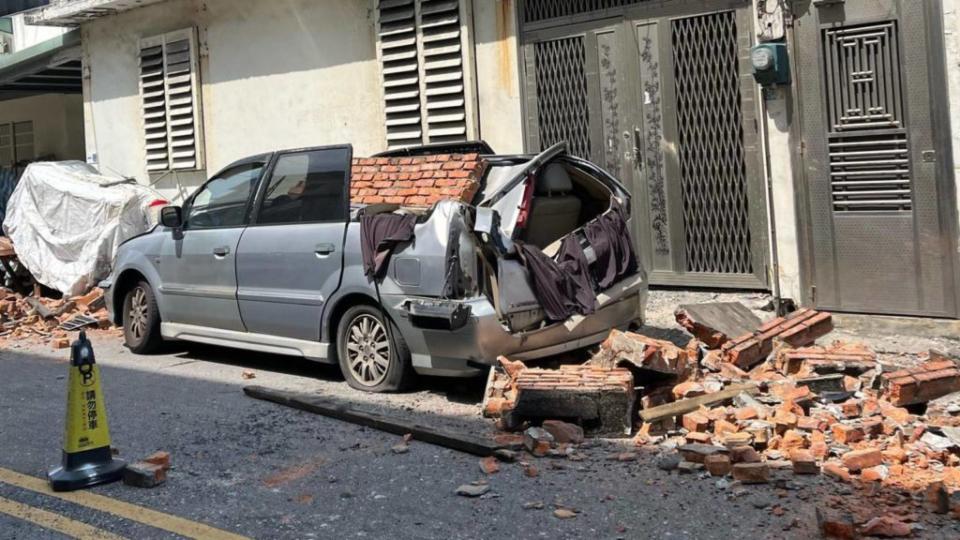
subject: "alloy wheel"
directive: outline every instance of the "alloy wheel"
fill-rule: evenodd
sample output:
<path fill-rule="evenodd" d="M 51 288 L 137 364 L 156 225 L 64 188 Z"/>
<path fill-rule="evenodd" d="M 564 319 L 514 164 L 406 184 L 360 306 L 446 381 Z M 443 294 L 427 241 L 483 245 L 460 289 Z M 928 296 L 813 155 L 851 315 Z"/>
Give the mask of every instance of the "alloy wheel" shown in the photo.
<path fill-rule="evenodd" d="M 347 333 L 346 349 L 349 368 L 354 379 L 365 386 L 375 386 L 381 383 L 387 375 L 390 355 L 390 341 L 384 324 L 373 315 L 363 314 L 355 318 L 351 323 Z"/>
<path fill-rule="evenodd" d="M 140 340 L 145 336 L 147 331 L 148 305 L 146 293 L 142 287 L 137 287 L 132 294 L 129 308 L 128 323 L 132 334 L 135 339 Z"/>

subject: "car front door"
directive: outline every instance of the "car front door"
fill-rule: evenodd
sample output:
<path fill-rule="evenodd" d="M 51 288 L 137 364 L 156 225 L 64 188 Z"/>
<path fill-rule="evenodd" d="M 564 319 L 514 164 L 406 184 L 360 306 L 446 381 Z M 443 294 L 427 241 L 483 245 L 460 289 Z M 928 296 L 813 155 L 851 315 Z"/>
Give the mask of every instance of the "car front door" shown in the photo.
<path fill-rule="evenodd" d="M 236 256 L 238 244 L 248 221 L 250 203 L 265 164 L 262 160 L 231 167 L 207 182 L 184 206 L 184 224 L 181 236 L 172 234 L 164 241 L 158 266 L 162 282 L 160 288 L 165 300 L 164 321 L 226 330 L 245 331 L 237 303 Z"/>
<path fill-rule="evenodd" d="M 237 252 L 238 301 L 244 324 L 249 332 L 318 342 L 320 335 L 320 322 L 325 301 L 334 293 L 339 285 L 343 258 L 342 250 L 349 213 L 349 182 L 352 154 L 350 145 L 281 153 L 276 157 L 258 196 L 253 221 L 243 234 Z"/>

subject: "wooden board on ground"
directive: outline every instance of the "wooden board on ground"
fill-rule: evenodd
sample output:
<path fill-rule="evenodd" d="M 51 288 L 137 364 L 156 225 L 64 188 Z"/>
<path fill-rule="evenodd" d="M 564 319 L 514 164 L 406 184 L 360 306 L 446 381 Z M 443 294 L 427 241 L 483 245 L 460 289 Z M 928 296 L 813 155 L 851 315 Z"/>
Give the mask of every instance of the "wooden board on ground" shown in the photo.
<path fill-rule="evenodd" d="M 677 312 L 685 312 L 693 322 L 704 327 L 712 329 L 723 335 L 728 339 L 732 339 L 755 332 L 762 322 L 751 310 L 741 303 L 736 302 L 691 304 L 678 306 Z"/>
<path fill-rule="evenodd" d="M 721 391 L 691 398 L 681 400 L 640 411 L 640 415 L 644 422 L 653 423 L 668 418 L 675 417 L 698 410 L 702 406 L 709 407 L 727 400 L 733 399 L 742 392 L 749 394 L 760 392 L 756 384 L 741 384 L 731 386 Z"/>
<path fill-rule="evenodd" d="M 356 409 L 350 404 L 316 396 L 308 393 L 279 390 L 258 386 L 247 386 L 243 388 L 244 393 L 253 398 L 272 402 L 305 411 L 399 435 L 411 434 L 414 440 L 425 442 L 484 457 L 489 456 L 502 447 L 489 439 L 423 425 L 407 420 Z"/>

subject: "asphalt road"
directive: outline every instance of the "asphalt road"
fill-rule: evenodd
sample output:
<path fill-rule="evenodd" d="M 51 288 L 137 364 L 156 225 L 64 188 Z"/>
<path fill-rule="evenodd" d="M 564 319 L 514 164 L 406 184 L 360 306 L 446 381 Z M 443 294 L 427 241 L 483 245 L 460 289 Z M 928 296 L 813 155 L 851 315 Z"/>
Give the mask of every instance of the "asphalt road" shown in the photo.
<path fill-rule="evenodd" d="M 353 402 L 358 406 L 481 434 L 492 427 L 478 415 L 482 381 L 426 380 L 418 391 L 398 396 L 371 396 L 350 390 L 332 369 L 282 357 L 204 347 L 180 348 L 160 356 L 138 357 L 121 348 L 117 337 L 94 336 L 113 441 L 123 458 L 134 460 L 161 449 L 170 452 L 174 466 L 165 485 L 154 489 L 137 489 L 119 483 L 95 488 L 89 492 L 254 538 L 744 538 L 814 538 L 815 508 L 827 494 L 852 496 L 851 489 L 821 478 L 803 479 L 780 490 L 774 485 L 729 490 L 718 488 L 714 479 L 659 471 L 650 455 L 631 462 L 612 461 L 610 455 L 625 450 L 617 443 L 603 443 L 586 450 L 586 460 L 534 459 L 539 475 L 530 479 L 515 463 L 488 477 L 491 489 L 485 498 L 470 499 L 455 495 L 457 486 L 484 478 L 476 457 L 414 441 L 405 455 L 392 452 L 397 436 L 247 398 L 242 391 L 244 384 L 317 392 Z M 20 350 L 0 350 L 0 499 L 48 511 L 117 536 L 133 538 L 179 538 L 162 529 L 2 482 L 4 469 L 40 478 L 59 461 L 64 410 L 68 352 L 26 346 Z M 64 538 L 26 519 L 9 517 L 0 504 L 0 539 Z M 924 530 L 929 537 L 957 538 L 960 528 L 940 525 Z M 556 504 L 579 511 L 574 519 L 559 519 L 552 514 Z M 544 502 L 543 509 L 524 509 L 525 503 Z M 245 381 L 243 371 L 252 371 L 257 378 Z"/>

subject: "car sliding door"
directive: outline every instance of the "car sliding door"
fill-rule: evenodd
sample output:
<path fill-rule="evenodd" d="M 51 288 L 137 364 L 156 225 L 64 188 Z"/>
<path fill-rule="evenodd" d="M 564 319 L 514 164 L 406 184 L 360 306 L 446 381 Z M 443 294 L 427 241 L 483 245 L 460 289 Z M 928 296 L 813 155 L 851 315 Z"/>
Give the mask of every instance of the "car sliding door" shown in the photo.
<path fill-rule="evenodd" d="M 319 341 L 321 316 L 325 301 L 338 288 L 342 265 L 342 250 L 346 225 L 349 215 L 349 179 L 352 151 L 350 145 L 279 154 L 262 188 L 253 224 L 244 233 L 239 244 L 237 264 L 238 296 L 241 314 L 248 331 L 281 337 Z"/>

